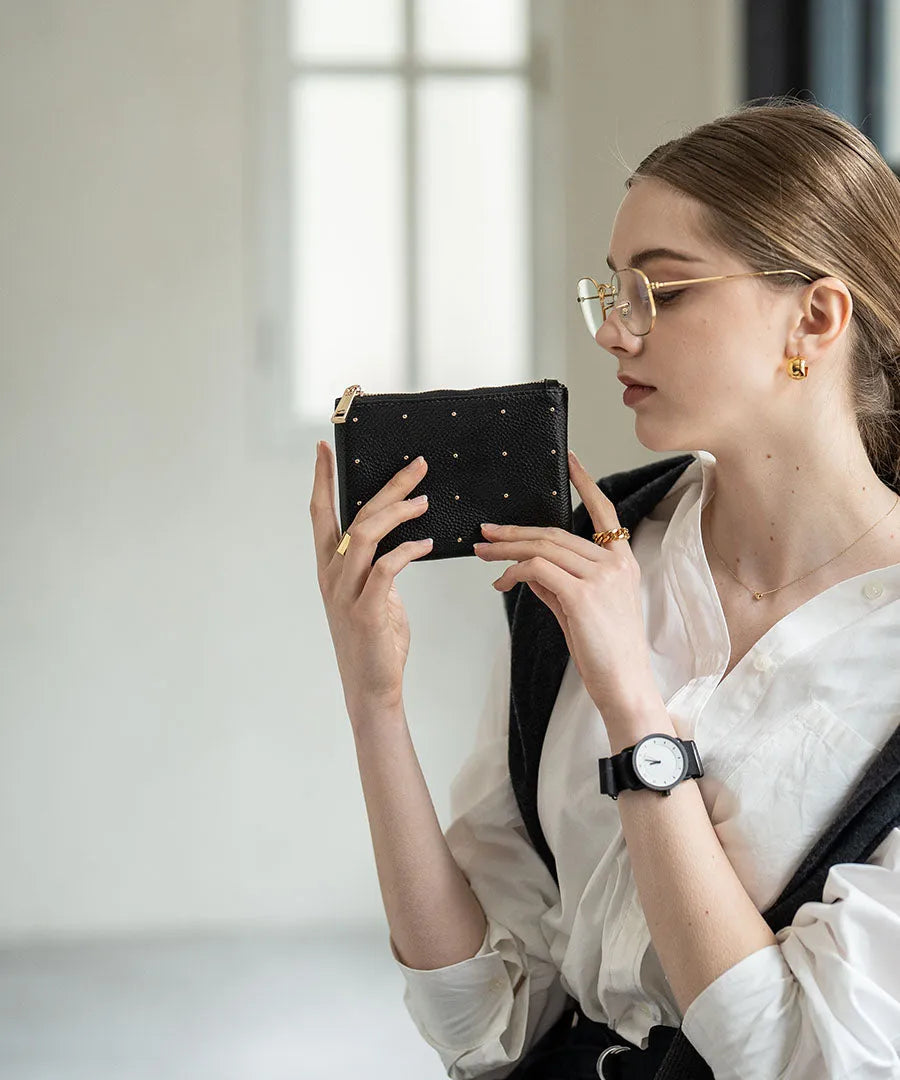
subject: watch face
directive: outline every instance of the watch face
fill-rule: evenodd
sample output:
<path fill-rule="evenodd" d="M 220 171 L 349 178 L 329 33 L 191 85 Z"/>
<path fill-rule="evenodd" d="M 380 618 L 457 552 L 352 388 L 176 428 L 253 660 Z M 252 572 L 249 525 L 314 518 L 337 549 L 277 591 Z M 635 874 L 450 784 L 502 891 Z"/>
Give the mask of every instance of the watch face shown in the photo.
<path fill-rule="evenodd" d="M 680 745 L 665 735 L 650 735 L 641 740 L 635 747 L 632 757 L 632 766 L 639 779 L 648 787 L 658 790 L 669 789 L 686 775 L 688 764 L 686 756 Z"/>

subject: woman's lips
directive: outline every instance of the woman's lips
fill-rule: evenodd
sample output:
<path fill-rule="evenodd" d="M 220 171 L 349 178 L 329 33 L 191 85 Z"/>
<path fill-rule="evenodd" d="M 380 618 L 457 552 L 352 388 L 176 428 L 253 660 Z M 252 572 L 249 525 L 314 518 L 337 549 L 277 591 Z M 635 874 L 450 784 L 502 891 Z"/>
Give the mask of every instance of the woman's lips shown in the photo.
<path fill-rule="evenodd" d="M 623 396 L 623 403 L 627 406 L 631 406 L 643 400 L 654 392 L 656 388 L 637 384 L 626 386 Z"/>

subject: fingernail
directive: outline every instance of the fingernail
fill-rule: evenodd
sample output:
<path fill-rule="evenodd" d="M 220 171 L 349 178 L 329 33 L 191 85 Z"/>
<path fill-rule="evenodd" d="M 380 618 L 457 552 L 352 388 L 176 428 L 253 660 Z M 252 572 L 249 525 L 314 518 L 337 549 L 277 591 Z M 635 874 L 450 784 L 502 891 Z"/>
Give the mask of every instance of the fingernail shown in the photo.
<path fill-rule="evenodd" d="M 412 462 L 410 467 L 419 465 L 424 462 L 424 457 L 421 455 Z"/>
<path fill-rule="evenodd" d="M 492 529 L 497 527 L 497 525 L 493 523 L 481 523 L 481 529 Z"/>
<path fill-rule="evenodd" d="M 409 500 L 412 503 L 421 503 L 426 502 L 428 498 L 428 494 L 421 494 Z"/>

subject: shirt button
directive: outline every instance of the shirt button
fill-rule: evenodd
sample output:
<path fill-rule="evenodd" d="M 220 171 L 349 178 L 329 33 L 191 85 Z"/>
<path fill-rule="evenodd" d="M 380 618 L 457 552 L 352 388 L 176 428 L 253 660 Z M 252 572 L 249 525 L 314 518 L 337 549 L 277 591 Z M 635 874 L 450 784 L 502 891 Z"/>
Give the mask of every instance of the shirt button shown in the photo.
<path fill-rule="evenodd" d="M 770 657 L 766 655 L 761 654 L 756 656 L 753 662 L 753 665 L 758 672 L 767 672 L 771 670 L 774 664 Z"/>
<path fill-rule="evenodd" d="M 489 984 L 489 987 L 492 992 L 499 992 L 505 988 L 506 982 L 498 977 L 491 980 Z"/>
<path fill-rule="evenodd" d="M 883 591 L 883 586 L 879 581 L 874 581 L 866 584 L 863 589 L 863 593 L 867 599 L 875 599 L 882 595 Z"/>

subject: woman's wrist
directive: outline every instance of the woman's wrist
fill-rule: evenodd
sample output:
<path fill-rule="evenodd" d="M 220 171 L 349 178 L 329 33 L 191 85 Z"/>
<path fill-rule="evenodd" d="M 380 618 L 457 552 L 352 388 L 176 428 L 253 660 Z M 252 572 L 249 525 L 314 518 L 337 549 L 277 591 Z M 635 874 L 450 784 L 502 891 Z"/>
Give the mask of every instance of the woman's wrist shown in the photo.
<path fill-rule="evenodd" d="M 347 713 L 355 738 L 367 736 L 372 732 L 381 733 L 404 730 L 406 726 L 405 707 L 402 698 L 390 703 L 376 702 L 369 699 L 354 700 L 345 699 Z"/>

